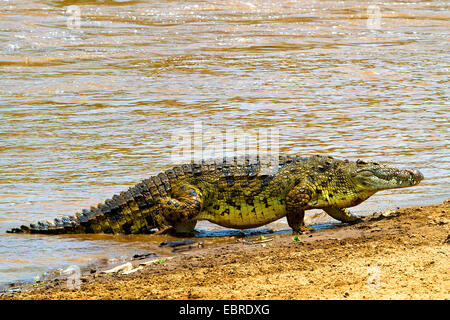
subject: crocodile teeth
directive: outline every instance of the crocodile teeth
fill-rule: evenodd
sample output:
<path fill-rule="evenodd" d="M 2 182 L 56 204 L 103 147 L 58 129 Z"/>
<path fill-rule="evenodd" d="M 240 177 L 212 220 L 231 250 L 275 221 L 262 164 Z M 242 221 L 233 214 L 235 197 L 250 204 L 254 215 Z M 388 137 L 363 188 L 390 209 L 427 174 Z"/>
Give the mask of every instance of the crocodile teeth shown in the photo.
<path fill-rule="evenodd" d="M 54 221 L 56 226 L 61 227 L 62 227 L 63 223 L 62 225 L 62 221 L 58 218 L 55 218 Z"/>
<path fill-rule="evenodd" d="M 52 221 L 47 220 L 47 221 L 44 222 L 47 224 L 48 228 L 55 228 L 56 226 L 56 224 Z"/>
<path fill-rule="evenodd" d="M 44 222 L 40 222 L 40 221 L 37 223 L 40 230 L 48 230 L 48 225 Z"/>

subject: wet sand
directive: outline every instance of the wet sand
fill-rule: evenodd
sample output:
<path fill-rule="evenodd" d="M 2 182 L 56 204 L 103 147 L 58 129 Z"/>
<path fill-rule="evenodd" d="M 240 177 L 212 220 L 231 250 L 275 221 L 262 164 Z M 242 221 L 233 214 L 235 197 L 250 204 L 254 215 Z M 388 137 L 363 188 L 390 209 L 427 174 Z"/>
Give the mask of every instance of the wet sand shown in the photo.
<path fill-rule="evenodd" d="M 236 243 L 218 245 L 214 247 L 196 248 L 184 252 L 170 260 L 160 257 L 158 263 L 150 263 L 138 271 L 127 275 L 119 273 L 104 274 L 99 272 L 82 276 L 80 289 L 69 289 L 64 279 L 57 280 L 45 283 L 25 292 L 6 295 L 2 299 L 450 299 L 450 287 L 449 259 L 450 251 L 450 200 L 443 204 L 419 207 L 409 207 L 368 216 L 361 223 L 354 225 L 342 225 L 338 228 L 321 230 L 299 236 L 297 240 L 290 234 L 274 234 L 252 242 L 250 238 L 236 239 Z M 133 260 L 133 268 L 148 260 Z"/>

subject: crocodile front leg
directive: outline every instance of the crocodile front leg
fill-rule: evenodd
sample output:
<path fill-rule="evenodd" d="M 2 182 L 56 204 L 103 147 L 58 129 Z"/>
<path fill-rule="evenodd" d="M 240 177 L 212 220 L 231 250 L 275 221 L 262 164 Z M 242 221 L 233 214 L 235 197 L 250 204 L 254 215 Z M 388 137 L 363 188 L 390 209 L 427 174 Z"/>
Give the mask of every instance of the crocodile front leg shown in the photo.
<path fill-rule="evenodd" d="M 304 216 L 305 210 L 310 200 L 313 193 L 309 187 L 303 186 L 297 186 L 289 192 L 286 198 L 286 213 L 288 224 L 293 230 L 293 234 L 301 234 L 305 231 L 311 231 L 312 229 L 305 226 L 304 220 Z"/>
<path fill-rule="evenodd" d="M 345 223 L 352 223 L 350 224 L 356 223 L 361 221 L 361 218 L 350 213 L 347 209 L 343 208 L 332 207 L 328 207 L 323 209 L 325 212 L 335 219 Z"/>
<path fill-rule="evenodd" d="M 156 210 L 157 215 L 161 214 L 170 225 L 174 227 L 176 233 L 192 233 L 196 224 L 196 217 L 202 208 L 202 194 L 198 188 L 194 186 L 186 184 L 178 187 L 173 187 L 171 197 L 161 197 L 157 203 L 158 207 Z"/>

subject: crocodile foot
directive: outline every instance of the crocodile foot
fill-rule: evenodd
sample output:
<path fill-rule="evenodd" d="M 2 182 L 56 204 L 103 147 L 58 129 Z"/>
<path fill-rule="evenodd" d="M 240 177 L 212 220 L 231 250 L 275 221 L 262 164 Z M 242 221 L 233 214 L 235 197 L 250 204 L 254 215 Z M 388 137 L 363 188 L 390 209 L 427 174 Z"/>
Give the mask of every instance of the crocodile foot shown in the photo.
<path fill-rule="evenodd" d="M 300 227 L 299 230 L 293 230 L 293 235 L 300 235 L 304 233 L 310 233 L 314 231 L 315 229 L 311 227 L 308 227 L 304 225 Z"/>

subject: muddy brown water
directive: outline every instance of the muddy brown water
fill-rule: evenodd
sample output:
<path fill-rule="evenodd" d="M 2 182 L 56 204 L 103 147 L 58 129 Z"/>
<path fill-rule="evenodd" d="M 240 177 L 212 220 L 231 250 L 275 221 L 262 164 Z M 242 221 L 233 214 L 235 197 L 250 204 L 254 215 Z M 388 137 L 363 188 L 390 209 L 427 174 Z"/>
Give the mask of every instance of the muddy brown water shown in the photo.
<path fill-rule="evenodd" d="M 196 120 L 207 129 L 237 129 L 278 128 L 280 151 L 284 153 L 327 154 L 342 158 L 366 158 L 421 170 L 426 178 L 418 187 L 379 193 L 353 210 L 360 214 L 401 206 L 437 203 L 449 198 L 449 51 L 450 9 L 448 1 L 201 1 L 31 1 L 0 1 L 0 279 L 0 283 L 31 279 L 47 271 L 72 265 L 83 265 L 103 259 L 120 259 L 134 254 L 157 251 L 157 244 L 168 239 L 143 236 L 16 236 L 3 233 L 10 227 L 67 214 L 99 202 L 151 175 L 171 166 L 172 134 L 177 129 L 191 130 Z M 234 234 L 207 223 L 200 223 L 197 228 L 225 238 Z M 307 221 L 312 224 L 333 222 L 325 216 L 314 217 L 310 214 Z M 286 230 L 285 220 L 270 227 Z"/>

